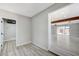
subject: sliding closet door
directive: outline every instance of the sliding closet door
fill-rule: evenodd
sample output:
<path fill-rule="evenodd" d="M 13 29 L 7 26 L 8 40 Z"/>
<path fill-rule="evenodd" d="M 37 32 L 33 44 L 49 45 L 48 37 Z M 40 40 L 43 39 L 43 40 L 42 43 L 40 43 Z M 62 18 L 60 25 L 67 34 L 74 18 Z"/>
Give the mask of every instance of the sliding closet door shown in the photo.
<path fill-rule="evenodd" d="M 75 21 L 72 21 L 70 25 L 70 40 L 69 47 L 69 51 L 73 52 L 75 55 L 79 55 L 79 20 Z"/>
<path fill-rule="evenodd" d="M 57 23 L 56 24 L 55 23 L 51 25 L 51 44 L 50 44 L 50 49 L 49 50 L 59 55 L 65 55 L 66 56 L 66 55 L 76 55 L 76 56 L 79 55 L 79 20 L 74 20 L 74 21 L 71 21 L 65 24 L 65 23 L 62 22 L 62 23 L 59 24 Z M 64 23 L 62 24 L 62 23 Z"/>
<path fill-rule="evenodd" d="M 70 28 L 69 24 L 59 24 L 61 25 L 57 24 L 53 24 L 52 26 L 51 24 L 51 42 L 50 51 L 54 52 L 60 55 L 71 55 L 68 51 L 69 46 L 69 42 L 70 36 L 69 38 L 70 35 L 69 30 L 70 32 Z M 65 52 L 65 53 L 64 54 L 64 52 Z"/>
<path fill-rule="evenodd" d="M 57 46 L 57 26 L 54 24 L 52 24 L 51 27 L 51 47 L 50 48 L 51 50 L 56 48 Z"/>
<path fill-rule="evenodd" d="M 57 43 L 58 47 L 62 47 L 60 48 L 64 49 L 68 48 L 69 42 L 69 38 L 70 32 L 69 34 L 70 26 L 67 24 L 63 24 L 65 25 L 58 25 L 57 28 Z"/>

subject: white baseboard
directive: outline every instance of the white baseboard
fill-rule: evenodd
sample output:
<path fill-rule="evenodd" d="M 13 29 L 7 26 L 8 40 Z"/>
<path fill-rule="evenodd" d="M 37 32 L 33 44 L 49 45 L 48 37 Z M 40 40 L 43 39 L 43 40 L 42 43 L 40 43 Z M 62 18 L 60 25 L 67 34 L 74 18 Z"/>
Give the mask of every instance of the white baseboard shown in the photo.
<path fill-rule="evenodd" d="M 40 46 L 40 45 L 33 43 L 31 44 L 33 44 L 40 48 L 45 50 L 47 51 L 49 50 L 45 48 Z"/>
<path fill-rule="evenodd" d="M 16 37 L 15 39 L 13 38 L 11 39 L 6 39 L 3 41 L 9 41 L 16 40 Z"/>
<path fill-rule="evenodd" d="M 16 46 L 18 47 L 19 46 L 26 45 L 32 43 L 31 41 L 27 42 L 21 43 L 19 45 L 17 42 Z"/>

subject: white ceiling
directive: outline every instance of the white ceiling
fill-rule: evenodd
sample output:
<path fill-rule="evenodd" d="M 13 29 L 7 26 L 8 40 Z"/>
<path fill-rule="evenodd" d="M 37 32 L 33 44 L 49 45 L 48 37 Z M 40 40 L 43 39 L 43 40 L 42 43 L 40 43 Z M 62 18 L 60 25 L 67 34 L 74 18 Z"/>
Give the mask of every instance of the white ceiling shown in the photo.
<path fill-rule="evenodd" d="M 26 16 L 31 17 L 42 11 L 50 6 L 54 4 L 55 3 L 0 3 L 0 9 L 6 10 L 11 12 L 15 13 Z"/>

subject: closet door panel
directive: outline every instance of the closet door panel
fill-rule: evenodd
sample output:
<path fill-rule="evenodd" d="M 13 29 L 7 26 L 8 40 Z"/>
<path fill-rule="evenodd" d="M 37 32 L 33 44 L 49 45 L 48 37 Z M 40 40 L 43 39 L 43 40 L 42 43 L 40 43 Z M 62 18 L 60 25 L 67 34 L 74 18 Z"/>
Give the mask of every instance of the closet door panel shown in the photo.
<path fill-rule="evenodd" d="M 70 51 L 78 55 L 79 55 L 79 23 L 72 23 L 74 24 L 70 24 L 70 38 L 69 51 Z"/>

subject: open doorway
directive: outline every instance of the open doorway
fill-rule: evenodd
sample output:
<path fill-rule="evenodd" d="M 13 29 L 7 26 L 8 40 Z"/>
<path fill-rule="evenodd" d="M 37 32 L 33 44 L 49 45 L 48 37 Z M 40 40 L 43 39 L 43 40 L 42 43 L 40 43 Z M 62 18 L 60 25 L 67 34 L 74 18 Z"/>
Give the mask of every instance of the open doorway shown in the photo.
<path fill-rule="evenodd" d="M 2 33 L 4 37 L 4 38 L 0 40 L 3 40 L 3 46 L 2 44 L 3 48 L 1 52 L 1 55 L 5 53 L 4 51 L 10 51 L 10 49 L 14 46 L 16 46 L 16 20 L 4 18 L 2 18 L 3 22 L 3 26 L 1 27 L 3 27 L 2 31 L 3 29 Z M 7 54 L 8 54 L 8 53 L 7 52 Z"/>
<path fill-rule="evenodd" d="M 4 27 L 5 37 L 5 41 L 17 40 L 16 39 L 16 21 L 11 19 L 7 19 L 3 18 L 4 20 Z"/>

